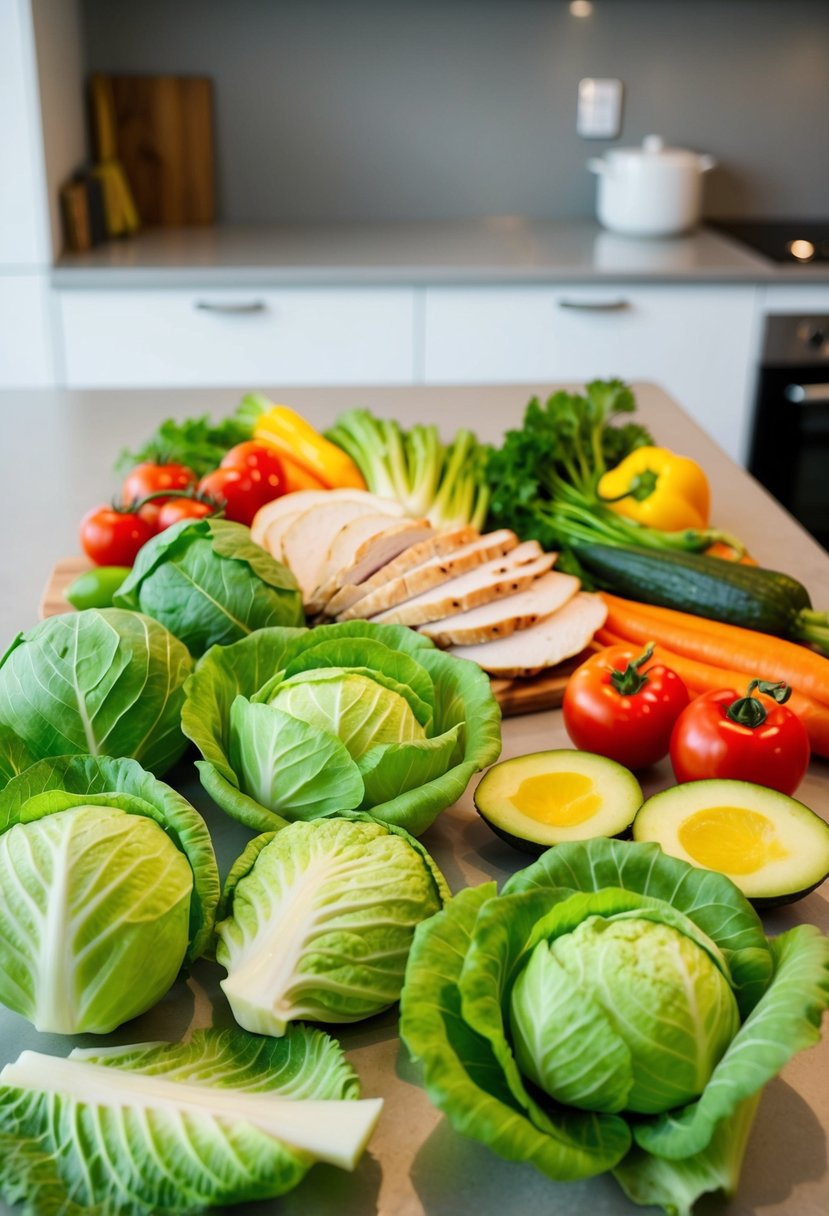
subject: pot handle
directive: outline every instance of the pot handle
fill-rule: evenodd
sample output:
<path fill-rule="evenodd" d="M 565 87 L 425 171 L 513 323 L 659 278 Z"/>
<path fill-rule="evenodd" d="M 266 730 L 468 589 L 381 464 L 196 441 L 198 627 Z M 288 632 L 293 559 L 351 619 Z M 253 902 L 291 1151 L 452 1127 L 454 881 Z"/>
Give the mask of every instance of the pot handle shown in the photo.
<path fill-rule="evenodd" d="M 600 158 L 591 158 L 586 161 L 586 166 L 589 171 L 598 175 L 603 175 L 608 173 L 608 166 L 606 162 Z"/>
<path fill-rule="evenodd" d="M 698 165 L 700 172 L 706 172 L 716 167 L 717 161 L 712 155 L 704 154 L 699 156 L 698 161 Z"/>

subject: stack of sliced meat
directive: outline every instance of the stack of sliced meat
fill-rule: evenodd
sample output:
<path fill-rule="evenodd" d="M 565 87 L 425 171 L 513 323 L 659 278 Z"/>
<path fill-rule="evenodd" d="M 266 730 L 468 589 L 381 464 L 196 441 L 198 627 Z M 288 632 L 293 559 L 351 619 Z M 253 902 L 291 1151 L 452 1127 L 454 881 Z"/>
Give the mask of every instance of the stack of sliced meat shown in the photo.
<path fill-rule="evenodd" d="M 356 490 L 299 492 L 274 501 L 259 512 L 252 527 L 253 539 L 293 571 L 300 586 L 308 615 L 318 621 L 365 619 L 411 626 L 455 655 L 474 660 L 487 672 L 504 677 L 528 676 L 555 665 L 585 648 L 604 621 L 606 610 L 600 597 L 580 591 L 578 578 L 554 570 L 555 554 L 543 552 L 535 540 L 521 543 L 514 533 L 505 529 L 482 535 L 469 526 L 437 531 L 427 521 L 404 518 L 399 504 Z"/>

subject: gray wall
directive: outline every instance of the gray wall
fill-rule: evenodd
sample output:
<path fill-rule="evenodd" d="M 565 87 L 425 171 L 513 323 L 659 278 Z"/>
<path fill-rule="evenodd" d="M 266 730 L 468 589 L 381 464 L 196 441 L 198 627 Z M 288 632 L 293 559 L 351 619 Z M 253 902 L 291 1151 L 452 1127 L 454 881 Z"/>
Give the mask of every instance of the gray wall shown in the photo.
<path fill-rule="evenodd" d="M 224 222 L 432 219 L 511 213 L 550 218 L 592 215 L 594 183 L 583 162 L 609 145 L 603 141 L 584 141 L 575 134 L 577 83 L 585 75 L 621 77 L 625 85 L 622 145 L 656 131 L 671 142 L 714 154 L 721 166 L 707 179 L 708 215 L 829 215 L 829 2 L 825 0 L 595 0 L 592 18 L 571 17 L 566 0 L 139 0 L 83 0 L 86 67 L 90 70 L 209 74 L 215 81 L 219 213 Z"/>

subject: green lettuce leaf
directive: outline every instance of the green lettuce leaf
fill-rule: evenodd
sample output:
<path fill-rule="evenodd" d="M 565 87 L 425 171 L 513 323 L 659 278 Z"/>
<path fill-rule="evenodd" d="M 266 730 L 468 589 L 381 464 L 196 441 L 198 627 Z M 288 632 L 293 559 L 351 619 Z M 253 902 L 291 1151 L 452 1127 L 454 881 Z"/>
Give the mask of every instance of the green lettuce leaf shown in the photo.
<path fill-rule="evenodd" d="M 380 1100 L 358 1101 L 358 1084 L 338 1045 L 318 1030 L 293 1026 L 282 1040 L 269 1040 L 234 1031 L 196 1031 L 187 1044 L 150 1044 L 73 1052 L 66 1061 L 27 1052 L 0 1074 L 0 1189 L 9 1202 L 22 1204 L 22 1216 L 153 1216 L 165 1213 L 195 1213 L 206 1207 L 277 1197 L 296 1186 L 316 1159 L 353 1168 L 379 1116 Z"/>
<path fill-rule="evenodd" d="M 0 788 L 10 780 L 35 762 L 36 757 L 14 731 L 4 724 L 0 724 Z"/>

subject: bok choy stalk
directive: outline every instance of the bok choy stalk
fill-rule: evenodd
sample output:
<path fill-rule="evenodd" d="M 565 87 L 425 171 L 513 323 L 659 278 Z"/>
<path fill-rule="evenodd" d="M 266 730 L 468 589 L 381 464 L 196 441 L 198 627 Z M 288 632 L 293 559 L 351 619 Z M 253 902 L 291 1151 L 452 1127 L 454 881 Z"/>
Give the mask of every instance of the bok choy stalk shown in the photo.
<path fill-rule="evenodd" d="M 344 449 L 356 463 L 373 493 L 399 501 L 411 517 L 426 517 L 437 529 L 467 524 L 482 528 L 490 497 L 484 474 L 487 450 L 469 429 L 460 429 L 448 445 L 443 445 L 436 425 L 416 424 L 407 432 L 395 421 L 376 418 L 368 409 L 353 409 L 340 415 L 325 437 Z"/>

